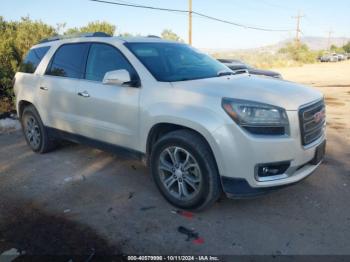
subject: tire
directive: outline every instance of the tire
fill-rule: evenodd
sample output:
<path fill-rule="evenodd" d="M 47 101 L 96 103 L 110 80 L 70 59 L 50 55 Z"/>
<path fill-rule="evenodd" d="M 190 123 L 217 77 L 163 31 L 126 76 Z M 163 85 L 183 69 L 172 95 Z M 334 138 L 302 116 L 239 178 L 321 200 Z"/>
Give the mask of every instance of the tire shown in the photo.
<path fill-rule="evenodd" d="M 49 136 L 46 128 L 43 124 L 41 119 L 37 111 L 33 105 L 28 105 L 23 111 L 21 118 L 21 123 L 24 136 L 26 141 L 28 145 L 34 152 L 43 154 L 52 150 L 56 146 L 56 142 L 52 139 Z"/>
<path fill-rule="evenodd" d="M 151 166 L 152 176 L 158 188 L 167 201 L 179 208 L 188 210 L 199 211 L 211 205 L 220 197 L 222 190 L 216 163 L 208 144 L 204 139 L 194 132 L 189 130 L 178 130 L 167 134 L 159 139 L 153 147 L 151 154 Z"/>

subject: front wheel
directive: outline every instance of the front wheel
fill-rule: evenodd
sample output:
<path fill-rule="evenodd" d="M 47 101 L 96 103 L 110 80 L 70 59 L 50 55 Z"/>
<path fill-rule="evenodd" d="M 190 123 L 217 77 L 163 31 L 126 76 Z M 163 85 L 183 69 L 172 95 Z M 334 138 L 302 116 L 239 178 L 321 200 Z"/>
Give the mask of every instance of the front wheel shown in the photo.
<path fill-rule="evenodd" d="M 169 133 L 156 142 L 153 148 L 151 156 L 151 164 L 152 174 L 158 188 L 165 198 L 172 204 L 183 209 L 199 210 L 208 206 L 217 200 L 221 193 L 221 189 L 220 180 L 214 158 L 209 147 L 204 139 L 194 132 L 187 130 L 180 130 Z"/>

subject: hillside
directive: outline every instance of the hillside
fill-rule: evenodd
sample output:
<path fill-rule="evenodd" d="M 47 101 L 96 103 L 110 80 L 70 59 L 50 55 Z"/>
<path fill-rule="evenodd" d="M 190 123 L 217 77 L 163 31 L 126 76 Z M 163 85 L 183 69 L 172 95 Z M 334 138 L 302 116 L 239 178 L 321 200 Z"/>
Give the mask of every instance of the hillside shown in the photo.
<path fill-rule="evenodd" d="M 263 46 L 258 48 L 246 49 L 203 49 L 202 50 L 210 54 L 214 54 L 221 53 L 219 54 L 240 53 L 275 53 L 287 43 L 295 40 L 293 39 L 288 39 L 283 41 L 282 41 L 273 45 Z M 307 36 L 301 38 L 301 42 L 307 45 L 312 50 L 319 50 L 328 49 L 328 37 L 321 37 Z M 350 38 L 340 37 L 334 37 L 336 38 L 331 38 L 330 45 L 342 46 L 348 42 Z"/>
<path fill-rule="evenodd" d="M 310 36 L 306 37 L 302 37 L 301 40 L 304 43 L 312 50 L 320 50 L 327 49 L 329 48 L 328 43 L 328 38 L 324 37 L 317 37 Z M 332 45 L 341 46 L 345 45 L 349 40 L 350 42 L 350 38 L 340 37 L 336 37 L 338 38 L 331 38 L 330 43 Z M 292 41 L 292 39 L 288 40 L 283 43 Z"/>

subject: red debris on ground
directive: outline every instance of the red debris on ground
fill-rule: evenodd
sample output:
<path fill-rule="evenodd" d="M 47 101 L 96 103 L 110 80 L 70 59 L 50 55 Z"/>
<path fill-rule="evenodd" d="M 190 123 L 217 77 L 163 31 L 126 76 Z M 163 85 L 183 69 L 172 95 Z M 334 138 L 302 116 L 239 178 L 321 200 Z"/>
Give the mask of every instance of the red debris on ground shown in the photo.
<path fill-rule="evenodd" d="M 194 215 L 192 212 L 186 211 L 178 211 L 178 214 L 187 218 L 191 219 L 195 216 Z"/>
<path fill-rule="evenodd" d="M 198 244 L 204 244 L 204 239 L 201 237 L 199 237 L 195 239 L 194 238 L 193 243 Z"/>
<path fill-rule="evenodd" d="M 178 214 L 189 219 L 192 219 L 194 217 L 194 213 L 188 211 L 176 210 L 171 211 L 176 214 Z"/>

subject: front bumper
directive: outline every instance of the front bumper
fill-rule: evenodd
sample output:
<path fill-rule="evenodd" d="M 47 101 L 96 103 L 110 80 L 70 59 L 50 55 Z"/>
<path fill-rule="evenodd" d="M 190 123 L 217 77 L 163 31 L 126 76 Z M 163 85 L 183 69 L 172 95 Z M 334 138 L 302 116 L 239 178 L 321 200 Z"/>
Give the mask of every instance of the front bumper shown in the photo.
<path fill-rule="evenodd" d="M 297 111 L 287 111 L 288 116 L 290 123 L 290 135 L 278 137 L 264 136 L 256 136 L 249 134 L 233 123 L 227 124 L 216 130 L 213 135 L 217 145 L 214 154 L 221 158 L 219 162 L 223 189 L 228 195 L 238 197 L 262 194 L 297 182 L 307 177 L 315 171 L 320 163 L 316 164 L 312 162 L 316 153 L 316 148 L 326 140 L 325 134 L 314 142 L 304 147 L 301 142 L 298 113 Z M 256 168 L 259 164 L 268 163 L 277 163 L 280 162 L 289 162 L 290 166 L 283 174 L 275 179 L 259 180 L 256 176 Z"/>
<path fill-rule="evenodd" d="M 273 186 L 267 187 L 251 187 L 245 179 L 228 177 L 221 177 L 222 186 L 225 193 L 227 197 L 235 199 L 238 198 L 246 198 L 259 196 L 274 191 L 293 185 L 305 179 L 314 173 L 314 172 L 321 163 L 322 161 L 315 165 L 313 163 L 315 159 L 312 160 L 298 168 L 295 173 L 291 174 L 294 178 L 296 178 L 294 182 L 291 182 L 287 184 Z"/>

